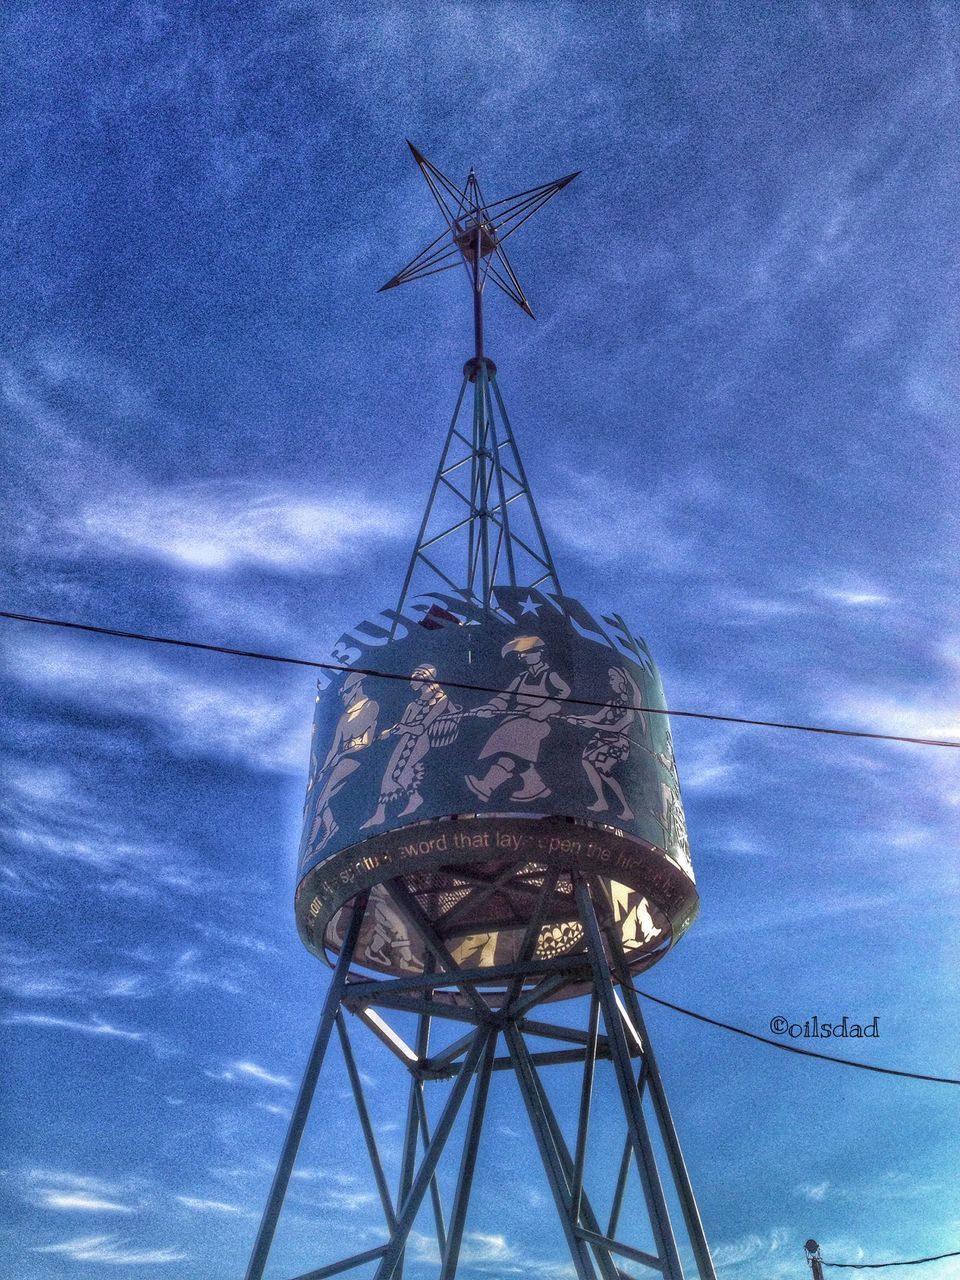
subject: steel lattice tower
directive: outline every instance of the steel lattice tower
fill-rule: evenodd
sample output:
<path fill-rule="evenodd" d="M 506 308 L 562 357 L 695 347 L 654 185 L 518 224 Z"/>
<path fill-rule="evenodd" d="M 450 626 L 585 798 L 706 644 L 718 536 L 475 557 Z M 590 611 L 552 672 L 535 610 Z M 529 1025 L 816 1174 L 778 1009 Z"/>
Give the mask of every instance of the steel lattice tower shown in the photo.
<path fill-rule="evenodd" d="M 325 1056 L 337 1036 L 382 1213 L 384 1240 L 303 1272 L 296 1280 L 318 1280 L 358 1269 L 378 1280 L 401 1280 L 412 1229 L 423 1212 L 432 1217 L 439 1280 L 463 1275 L 462 1248 L 493 1073 L 514 1076 L 578 1280 L 632 1280 L 627 1265 L 674 1280 L 717 1280 L 633 978 L 662 958 L 691 922 L 698 908 L 662 690 L 649 652 L 616 615 L 597 617 L 563 594 L 498 385 L 495 366 L 484 353 L 483 294 L 489 280 L 533 316 L 502 242 L 577 174 L 487 204 L 472 169 L 462 190 L 409 145 L 445 220 L 445 231 L 384 286 L 384 290 L 462 264 L 472 292 L 475 341 L 397 605 L 340 643 L 355 646 L 355 666 L 335 692 L 318 696 L 297 897 L 297 923 L 306 946 L 334 965 L 320 1021 L 245 1277 L 262 1278 Z M 391 1187 L 348 1024 L 352 1020 L 379 1038 L 409 1077 L 399 1176 Z M 606 1189 L 594 1184 L 589 1157 L 599 1103 L 620 1116 L 623 1138 L 619 1163 Z M 576 1106 L 568 1117 L 549 1098 L 544 1072 L 579 1065 Z M 452 701 L 457 688 L 495 694 L 469 711 Z M 544 1015 L 553 1002 L 572 997 L 579 1020 Z M 419 606 L 410 595 L 422 570 L 437 588 Z M 521 661 L 521 674 L 505 688 L 496 665 L 507 658 Z M 440 1162 L 455 1130 L 460 1138 L 452 1168 Z M 613 1076 L 601 1096 L 599 1064 L 610 1062 Z M 641 1208 L 624 1213 L 633 1180 Z M 433 1117 L 427 1101 L 447 1091 Z"/>

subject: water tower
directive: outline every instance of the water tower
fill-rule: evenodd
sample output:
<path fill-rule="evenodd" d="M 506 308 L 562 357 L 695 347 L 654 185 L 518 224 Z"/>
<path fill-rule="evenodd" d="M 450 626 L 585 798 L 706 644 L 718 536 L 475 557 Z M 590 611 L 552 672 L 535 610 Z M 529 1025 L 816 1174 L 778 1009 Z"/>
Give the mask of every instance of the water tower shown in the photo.
<path fill-rule="evenodd" d="M 514 1074 L 578 1280 L 623 1280 L 627 1263 L 675 1279 L 715 1280 L 713 1265 L 633 981 L 665 955 L 697 915 L 698 903 L 662 686 L 652 656 L 619 615 L 595 612 L 562 592 L 483 336 L 483 289 L 491 281 L 532 316 L 503 241 L 576 175 L 488 204 L 472 170 L 462 190 L 411 146 L 446 227 L 385 289 L 450 268 L 464 269 L 472 293 L 475 339 L 410 563 L 396 603 L 341 637 L 333 656 L 346 669 L 317 694 L 296 899 L 296 921 L 304 945 L 334 967 L 322 1015 L 248 1269 L 247 1280 L 262 1276 L 324 1058 L 336 1030 L 384 1215 L 384 1241 L 309 1271 L 301 1280 L 316 1280 L 360 1268 L 378 1280 L 400 1277 L 412 1224 L 432 1208 L 440 1280 L 457 1275 L 492 1072 Z M 409 1071 L 409 1097 L 398 1184 L 387 1181 L 348 1027 L 363 1022 Z M 601 1107 L 622 1122 L 622 1158 L 602 1205 L 587 1176 L 591 1115 Z M 543 1072 L 563 1064 L 580 1064 L 576 1130 L 567 1134 L 544 1085 Z M 630 1223 L 621 1214 L 629 1178 L 643 1190 Z M 443 1108 L 431 1123 L 426 1098 L 447 1081 Z M 596 1064 L 610 1061 L 613 1083 L 600 1094 Z M 439 1167 L 445 1146 L 457 1169 L 444 1183 Z M 415 1035 L 400 1035 L 397 1018 L 414 1019 Z M 448 1140 L 463 1109 L 456 1151 Z"/>

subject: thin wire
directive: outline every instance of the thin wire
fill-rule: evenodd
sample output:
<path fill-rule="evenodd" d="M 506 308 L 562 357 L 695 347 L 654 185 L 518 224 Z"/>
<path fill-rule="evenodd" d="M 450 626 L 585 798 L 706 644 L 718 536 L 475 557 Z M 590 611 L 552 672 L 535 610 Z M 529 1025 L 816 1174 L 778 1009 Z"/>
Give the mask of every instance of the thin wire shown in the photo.
<path fill-rule="evenodd" d="M 726 1030 L 786 1052 L 882 1074 L 950 1085 L 960 1085 L 960 1079 L 942 1077 L 894 1069 L 843 1058 L 797 1047 L 777 1041 L 731 1024 L 726 1023 L 678 1005 L 631 986 L 631 990 L 656 1004 L 660 1005 L 709 1025 Z M 854 1265 L 850 1264 L 824 1264 L 829 1265 Z"/>
<path fill-rule="evenodd" d="M 282 664 L 293 665 L 340 673 L 354 673 L 374 678 L 411 683 L 431 683 L 433 678 L 385 672 L 375 669 L 247 650 L 183 639 L 121 630 L 66 620 L 0 610 L 0 618 L 150 643 L 198 650 Z M 942 748 L 960 749 L 960 741 L 907 736 L 843 728 L 787 722 L 780 722 L 729 715 L 644 706 L 640 705 L 631 709 L 649 714 L 795 731 L 852 738 L 886 741 Z M 605 708 L 609 703 L 569 696 L 561 697 L 528 693 L 524 697 L 594 708 Z M 504 690 L 485 685 L 444 679 L 440 683 L 446 688 L 486 693 L 503 694 Z"/>
<path fill-rule="evenodd" d="M 133 640 L 344 673 L 350 672 L 383 679 L 427 683 L 430 679 L 312 660 L 245 650 L 170 637 L 163 637 L 8 611 L 0 611 L 0 618 Z M 702 1022 L 768 1045 L 779 1050 L 883 1074 L 960 1086 L 960 1080 L 898 1070 L 841 1058 L 781 1043 L 745 1029 L 709 1017 L 632 987 L 636 993 L 653 1002 Z M 711 720 L 720 720 L 752 725 L 856 737 L 862 737 L 942 747 L 960 747 L 960 742 L 943 741 L 766 721 L 704 713 L 639 707 L 634 709 L 651 713 Z M 500 693 L 504 691 L 488 686 L 463 682 L 443 681 L 446 687 L 484 692 Z M 594 707 L 606 707 L 606 703 L 568 697 L 552 700 Z M 855 1264 L 828 1264 L 823 1265 L 850 1266 Z M 895 1264 L 870 1264 L 878 1266 Z"/>
<path fill-rule="evenodd" d="M 951 1257 L 960 1257 L 960 1251 L 955 1251 L 933 1256 L 909 1260 L 898 1260 L 880 1263 L 840 1263 L 823 1261 L 821 1265 L 831 1267 L 861 1269 L 875 1269 L 894 1266 L 915 1265 L 940 1260 Z"/>

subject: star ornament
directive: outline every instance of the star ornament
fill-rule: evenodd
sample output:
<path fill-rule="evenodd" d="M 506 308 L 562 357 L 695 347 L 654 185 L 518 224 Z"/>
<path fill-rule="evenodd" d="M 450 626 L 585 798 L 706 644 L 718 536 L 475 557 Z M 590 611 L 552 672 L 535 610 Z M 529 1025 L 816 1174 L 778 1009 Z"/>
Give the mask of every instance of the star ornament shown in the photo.
<path fill-rule="evenodd" d="M 473 290 L 480 294 L 488 278 L 532 318 L 534 314 L 503 248 L 503 242 L 555 195 L 578 176 L 579 170 L 559 179 L 490 203 L 485 200 L 473 168 L 469 173 L 463 190 L 428 160 L 408 139 L 408 145 L 446 222 L 446 229 L 378 291 L 382 292 L 415 280 L 450 269 L 461 263 L 465 268 Z"/>

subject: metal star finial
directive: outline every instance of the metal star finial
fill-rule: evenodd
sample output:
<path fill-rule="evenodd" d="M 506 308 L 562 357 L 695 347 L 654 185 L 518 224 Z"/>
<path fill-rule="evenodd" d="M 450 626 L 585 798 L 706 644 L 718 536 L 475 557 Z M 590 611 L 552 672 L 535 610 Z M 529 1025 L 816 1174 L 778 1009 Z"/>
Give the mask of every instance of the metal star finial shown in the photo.
<path fill-rule="evenodd" d="M 548 201 L 578 175 L 578 171 L 556 180 L 491 203 L 486 203 L 472 167 L 462 190 L 426 158 L 408 139 L 410 149 L 447 224 L 445 231 L 381 288 L 381 292 L 416 279 L 447 270 L 462 262 L 466 268 L 477 303 L 488 277 L 533 319 L 533 312 L 503 248 L 503 242 Z"/>

